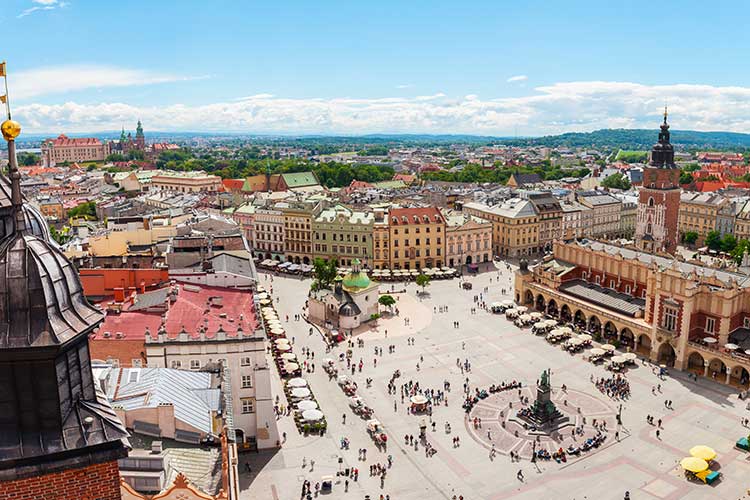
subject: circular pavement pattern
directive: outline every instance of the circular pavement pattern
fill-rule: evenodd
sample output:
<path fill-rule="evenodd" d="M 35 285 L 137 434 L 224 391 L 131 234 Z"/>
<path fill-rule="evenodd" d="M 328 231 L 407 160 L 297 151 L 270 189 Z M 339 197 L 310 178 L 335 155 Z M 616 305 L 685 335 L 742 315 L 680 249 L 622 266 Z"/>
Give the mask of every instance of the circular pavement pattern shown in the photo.
<path fill-rule="evenodd" d="M 521 396 L 518 389 L 492 394 L 475 405 L 465 419 L 465 425 L 471 436 L 478 442 L 490 450 L 493 444 L 497 452 L 508 455 L 512 451 L 524 458 L 530 458 L 536 440 L 536 449 L 547 449 L 551 454 L 561 448 L 566 449 L 571 443 L 578 447 L 588 438 L 597 435 L 597 430 L 593 428 L 594 419 L 599 424 L 605 421 L 608 429 L 605 445 L 613 437 L 616 426 L 616 412 L 609 404 L 596 396 L 569 388 L 564 392 L 558 388 L 553 388 L 552 400 L 568 421 L 551 433 L 536 433 L 524 428 L 523 423 L 516 416 L 518 409 L 522 408 L 521 397 L 529 399 L 531 405 L 536 397 L 536 388 L 525 387 L 520 390 Z M 583 425 L 583 435 L 571 435 L 574 428 Z M 597 451 L 601 446 L 582 453 L 580 457 Z M 475 416 L 482 420 L 480 426 L 474 426 Z"/>

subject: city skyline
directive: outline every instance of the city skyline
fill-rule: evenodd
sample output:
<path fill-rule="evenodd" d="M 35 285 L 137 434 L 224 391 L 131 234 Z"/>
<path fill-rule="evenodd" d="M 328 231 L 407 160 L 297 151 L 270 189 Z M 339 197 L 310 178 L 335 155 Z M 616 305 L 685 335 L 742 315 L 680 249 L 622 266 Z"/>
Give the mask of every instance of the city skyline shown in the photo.
<path fill-rule="evenodd" d="M 588 1 L 541 9 L 534 5 L 497 5 L 491 2 L 410 4 L 383 2 L 373 5 L 330 2 L 312 7 L 302 2 L 288 2 L 281 6 L 256 1 L 250 5 L 207 5 L 195 2 L 104 4 L 88 1 L 13 0 L 0 16 L 7 37 L 21 42 L 6 50 L 15 114 L 28 133 L 95 132 L 128 128 L 140 117 L 150 130 L 240 132 L 266 134 L 448 133 L 509 136 L 538 135 L 609 128 L 652 128 L 667 102 L 675 129 L 750 132 L 750 87 L 746 86 L 748 68 L 730 64 L 742 58 L 749 44 L 741 37 L 741 21 L 750 8 L 741 2 L 721 10 L 699 2 L 662 3 L 657 10 L 647 2 L 634 2 L 622 8 Z"/>

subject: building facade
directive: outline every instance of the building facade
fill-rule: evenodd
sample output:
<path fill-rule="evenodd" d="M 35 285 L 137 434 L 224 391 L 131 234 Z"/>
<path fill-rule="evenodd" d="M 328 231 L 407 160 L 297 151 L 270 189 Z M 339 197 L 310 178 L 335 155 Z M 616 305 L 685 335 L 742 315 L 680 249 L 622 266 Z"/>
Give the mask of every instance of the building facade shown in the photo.
<path fill-rule="evenodd" d="M 312 220 L 317 212 L 314 205 L 309 203 L 297 202 L 289 203 L 286 207 L 281 208 L 284 220 L 284 246 L 286 259 L 297 264 L 310 264 L 313 255 L 312 232 Z"/>
<path fill-rule="evenodd" d="M 480 203 L 466 203 L 462 210 L 469 215 L 473 215 L 490 221 L 493 226 L 493 251 L 496 256 L 513 258 L 535 254 L 539 251 L 539 220 L 533 205 L 528 199 L 512 198 L 494 206 L 490 206 Z"/>
<path fill-rule="evenodd" d="M 312 235 L 313 257 L 326 260 L 333 259 L 338 261 L 341 266 L 350 266 L 354 260 L 359 259 L 363 267 L 372 267 L 373 251 L 372 231 L 374 220 L 374 214 L 370 211 L 354 210 L 342 205 L 335 205 L 321 210 L 317 217 L 312 220 Z"/>
<path fill-rule="evenodd" d="M 284 214 L 280 209 L 260 207 L 255 207 L 254 210 L 253 222 L 251 247 L 254 255 L 262 259 L 273 259 L 281 262 L 285 260 L 284 254 L 285 248 L 284 242 L 285 228 L 285 221 Z"/>
<path fill-rule="evenodd" d="M 492 261 L 492 223 L 485 219 L 452 210 L 444 210 L 443 215 L 446 222 L 446 265 L 452 267 L 488 262 Z"/>
<path fill-rule="evenodd" d="M 678 226 L 679 220 L 680 192 L 679 182 L 680 170 L 674 162 L 674 149 L 670 142 L 669 126 L 667 122 L 667 114 L 665 109 L 664 119 L 659 136 L 658 143 L 653 146 L 649 165 L 644 169 L 643 184 L 639 193 L 639 201 L 635 235 L 638 246 L 645 251 L 674 253 L 679 240 Z"/>
<path fill-rule="evenodd" d="M 394 208 L 389 211 L 390 264 L 394 269 L 420 269 L 430 267 L 441 267 L 445 265 L 445 219 L 438 209 L 434 207 L 425 207 L 421 208 Z"/>
<path fill-rule="evenodd" d="M 539 245 L 543 250 L 551 247 L 552 242 L 562 238 L 562 231 L 563 211 L 558 200 L 551 193 L 535 193 L 528 196 L 538 216 L 539 222 Z"/>
<path fill-rule="evenodd" d="M 200 171 L 180 172 L 173 172 L 165 171 L 151 178 L 151 188 L 187 193 L 210 192 L 216 192 L 221 191 L 223 185 L 220 177 Z"/>
<path fill-rule="evenodd" d="M 590 209 L 589 223 L 585 229 L 589 232 L 585 235 L 592 237 L 612 238 L 620 235 L 620 223 L 622 207 L 622 202 L 615 197 L 605 192 L 595 191 L 587 191 L 576 194 L 578 202 Z"/>
<path fill-rule="evenodd" d="M 374 217 L 372 238 L 373 240 L 373 269 L 390 269 L 390 236 L 388 210 L 384 208 L 377 208 L 373 211 Z"/>
<path fill-rule="evenodd" d="M 42 162 L 45 167 L 52 167 L 59 163 L 69 163 L 91 161 L 104 161 L 107 156 L 111 153 L 111 147 L 109 143 L 104 143 L 96 138 L 69 138 L 62 134 L 54 139 L 48 139 L 43 142 L 41 146 L 41 150 Z"/>
<path fill-rule="evenodd" d="M 747 390 L 750 379 L 750 357 L 744 352 L 750 348 L 750 280 L 746 274 L 707 267 L 643 251 L 635 247 L 621 247 L 596 241 L 555 243 L 553 253 L 532 269 L 523 264 L 516 276 L 515 297 L 517 301 L 567 322 L 572 322 L 589 331 L 597 338 L 619 345 L 621 350 L 635 352 L 655 363 L 687 371 Z"/>

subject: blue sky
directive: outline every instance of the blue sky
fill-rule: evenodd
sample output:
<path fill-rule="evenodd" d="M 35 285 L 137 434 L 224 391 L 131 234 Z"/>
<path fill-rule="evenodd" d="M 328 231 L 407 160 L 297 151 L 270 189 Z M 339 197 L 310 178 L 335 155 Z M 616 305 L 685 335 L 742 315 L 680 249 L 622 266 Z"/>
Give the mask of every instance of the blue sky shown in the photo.
<path fill-rule="evenodd" d="M 746 62 L 750 43 L 744 32 L 750 9 L 748 2 L 646 1 L 611 2 L 595 1 L 376 1 L 221 1 L 3 0 L 0 22 L 4 40 L 15 40 L 0 53 L 8 62 L 13 108 L 28 131 L 53 133 L 113 130 L 142 117 L 147 130 L 208 130 L 262 133 L 337 133 L 408 132 L 530 135 L 611 127 L 654 127 L 662 105 L 669 102 L 674 128 L 750 132 L 750 66 Z"/>

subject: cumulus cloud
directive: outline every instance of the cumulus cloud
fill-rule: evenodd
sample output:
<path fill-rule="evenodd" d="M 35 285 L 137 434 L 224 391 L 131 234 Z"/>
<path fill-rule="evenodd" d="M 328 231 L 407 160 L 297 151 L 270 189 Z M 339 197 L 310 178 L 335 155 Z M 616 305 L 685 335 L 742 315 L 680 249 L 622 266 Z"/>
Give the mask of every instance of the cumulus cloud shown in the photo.
<path fill-rule="evenodd" d="M 181 105 L 142 107 L 124 103 L 83 104 L 72 102 L 57 105 L 31 104 L 16 106 L 15 115 L 29 132 L 85 132 L 119 129 L 122 123 L 133 122 L 140 117 L 150 130 L 182 131 L 222 131 L 301 134 L 308 133 L 353 134 L 378 132 L 391 133 L 462 133 L 496 135 L 512 135 L 515 130 L 524 135 L 552 134 L 569 131 L 587 131 L 603 128 L 657 128 L 665 100 L 669 103 L 670 121 L 675 129 L 722 130 L 750 133 L 750 87 L 724 87 L 682 84 L 654 86 L 625 82 L 584 81 L 559 83 L 537 87 L 526 96 L 489 99 L 473 95 L 453 97 L 441 93 L 416 97 L 300 99 L 260 94 L 232 101 L 200 105 Z"/>
<path fill-rule="evenodd" d="M 13 91 L 11 97 L 17 99 L 25 99 L 42 95 L 84 90 L 91 88 L 118 87 L 145 85 L 203 78 L 208 76 L 186 77 L 112 66 L 92 65 L 64 65 L 60 66 L 41 67 L 10 74 Z"/>
<path fill-rule="evenodd" d="M 527 75 L 517 75 L 509 78 L 507 80 L 508 83 L 521 82 L 528 80 L 528 79 Z"/>

